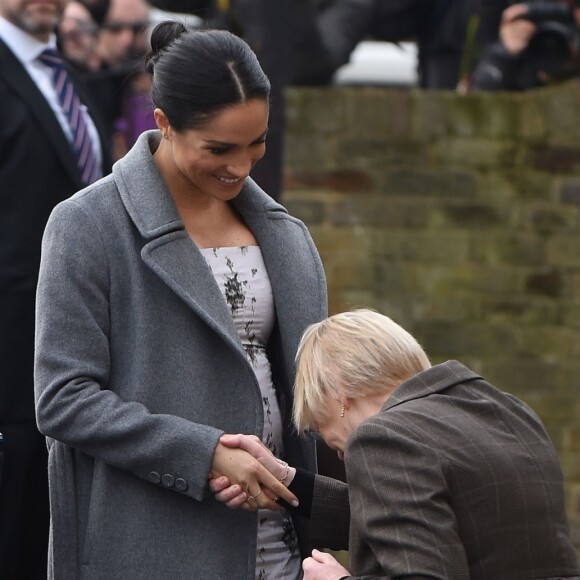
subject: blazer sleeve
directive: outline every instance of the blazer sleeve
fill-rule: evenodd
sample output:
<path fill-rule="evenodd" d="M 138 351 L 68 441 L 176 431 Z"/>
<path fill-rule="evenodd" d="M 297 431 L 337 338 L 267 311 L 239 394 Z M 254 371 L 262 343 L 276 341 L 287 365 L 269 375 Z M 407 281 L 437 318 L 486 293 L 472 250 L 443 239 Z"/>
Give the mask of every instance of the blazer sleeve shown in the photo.
<path fill-rule="evenodd" d="M 109 340 L 109 259 L 99 230 L 84 209 L 73 199 L 60 204 L 52 213 L 45 231 L 37 296 L 36 320 L 35 391 L 37 421 L 40 431 L 48 437 L 62 442 L 112 466 L 128 471 L 145 480 L 160 483 L 151 479 L 151 473 L 174 474 L 186 482 L 188 486 L 175 486 L 170 489 L 201 501 L 205 493 L 214 451 L 222 431 L 171 414 L 153 414 L 140 402 L 122 400 L 110 385 L 111 347 Z"/>
<path fill-rule="evenodd" d="M 314 485 L 310 518 L 310 525 L 311 543 L 316 547 L 337 550 L 348 550 L 350 517 L 350 508 L 347 485 L 343 482 L 326 476 L 316 475 Z"/>
<path fill-rule="evenodd" d="M 380 568 L 384 573 L 380 578 L 425 578 L 441 580 L 469 580 L 469 571 L 465 551 L 458 534 L 456 517 L 450 504 L 450 494 L 445 475 L 445 465 L 433 448 L 432 441 L 426 441 L 401 420 L 397 421 L 396 413 L 389 413 L 388 423 L 379 415 L 364 422 L 350 437 L 345 456 L 351 506 L 351 529 L 356 536 L 361 559 L 365 562 L 373 561 L 373 568 Z"/>

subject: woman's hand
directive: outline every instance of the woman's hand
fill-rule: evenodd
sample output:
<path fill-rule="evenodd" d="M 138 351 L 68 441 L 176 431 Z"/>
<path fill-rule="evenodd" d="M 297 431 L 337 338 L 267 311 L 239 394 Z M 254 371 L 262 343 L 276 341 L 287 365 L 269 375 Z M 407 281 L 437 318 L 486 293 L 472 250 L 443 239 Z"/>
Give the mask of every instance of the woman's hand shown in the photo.
<path fill-rule="evenodd" d="M 288 486 L 294 478 L 296 472 L 295 468 L 291 467 L 285 462 L 275 457 L 272 453 L 262 442 L 258 437 L 251 435 L 238 434 L 234 435 L 225 434 L 220 438 L 220 442 L 224 445 L 230 448 L 239 448 L 245 450 L 258 460 L 267 470 L 286 486 Z"/>
<path fill-rule="evenodd" d="M 280 509 L 274 499 L 282 498 L 292 505 L 298 505 L 298 499 L 289 491 L 281 480 L 286 472 L 286 464 L 278 460 L 254 437 L 252 441 L 245 441 L 250 436 L 238 435 L 231 436 L 223 435 L 215 450 L 211 471 L 210 489 L 216 493 L 216 498 L 230 507 L 241 507 L 248 510 L 255 510 L 259 508 Z M 275 476 L 257 459 L 248 451 L 244 447 L 252 449 L 261 456 L 271 455 L 276 463 L 277 473 L 283 472 L 281 476 Z"/>
<path fill-rule="evenodd" d="M 304 559 L 302 566 L 304 573 L 304 580 L 338 580 L 346 576 L 350 576 L 350 572 L 345 568 L 331 555 L 317 550 L 313 550 L 312 557 Z"/>
<path fill-rule="evenodd" d="M 257 437 L 239 434 L 237 435 L 223 435 L 219 443 L 232 449 L 241 449 L 249 453 L 259 461 L 281 484 L 288 485 L 293 479 L 295 475 L 295 469 L 275 457 L 262 443 Z M 216 494 L 216 499 L 233 509 L 241 507 L 245 509 L 257 509 L 246 490 L 242 487 L 220 474 L 213 477 L 209 483 L 210 490 Z M 283 494 L 279 494 L 271 489 L 264 487 L 262 491 L 270 501 L 269 509 L 281 509 L 276 502 L 280 497 L 287 499 Z"/>

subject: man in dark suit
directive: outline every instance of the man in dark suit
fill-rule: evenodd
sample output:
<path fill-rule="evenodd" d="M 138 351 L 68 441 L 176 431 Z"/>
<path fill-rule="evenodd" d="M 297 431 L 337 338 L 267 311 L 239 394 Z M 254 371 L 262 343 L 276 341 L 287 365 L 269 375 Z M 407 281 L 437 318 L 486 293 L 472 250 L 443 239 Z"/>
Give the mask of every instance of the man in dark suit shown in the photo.
<path fill-rule="evenodd" d="M 47 483 L 47 459 L 45 441 L 36 428 L 33 398 L 33 364 L 35 295 L 42 233 L 50 212 L 56 204 L 84 186 L 87 181 L 107 172 L 110 164 L 106 141 L 88 105 L 90 99 L 77 87 L 81 106 L 76 108 L 89 137 L 82 140 L 91 149 L 87 155 L 95 164 L 88 180 L 73 149 L 76 133 L 60 103 L 54 84 L 54 69 L 37 59 L 44 50 L 55 46 L 54 30 L 68 0 L 55 0 L 30 4 L 24 0 L 0 0 L 0 371 L 0 430 L 4 439 L 4 462 L 0 493 L 0 577 L 4 580 L 45 579 L 49 513 Z"/>

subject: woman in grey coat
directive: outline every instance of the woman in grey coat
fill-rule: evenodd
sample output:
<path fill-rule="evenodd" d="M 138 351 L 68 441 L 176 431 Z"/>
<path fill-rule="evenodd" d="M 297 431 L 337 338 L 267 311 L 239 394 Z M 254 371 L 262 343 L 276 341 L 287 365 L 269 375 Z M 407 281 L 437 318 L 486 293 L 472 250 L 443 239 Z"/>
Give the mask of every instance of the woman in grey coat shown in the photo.
<path fill-rule="evenodd" d="M 152 95 L 158 131 L 145 132 L 111 174 L 54 208 L 45 233 L 37 302 L 36 395 L 38 428 L 48 437 L 52 524 L 49 573 L 50 579 L 208 579 L 299 578 L 301 557 L 310 549 L 305 524 L 267 496 L 296 500 L 285 486 L 285 476 L 275 478 L 244 450 L 224 447 L 218 440 L 223 433 L 256 434 L 282 461 L 315 470 L 314 448 L 290 428 L 294 358 L 303 329 L 326 315 L 326 285 L 320 259 L 305 226 L 259 189 L 247 175 L 264 153 L 267 128 L 269 83 L 246 43 L 225 31 L 187 31 L 179 23 L 160 23 L 152 35 L 148 65 L 153 75 Z M 207 491 L 208 477 L 224 475 L 247 492 L 247 510 L 228 510 Z"/>

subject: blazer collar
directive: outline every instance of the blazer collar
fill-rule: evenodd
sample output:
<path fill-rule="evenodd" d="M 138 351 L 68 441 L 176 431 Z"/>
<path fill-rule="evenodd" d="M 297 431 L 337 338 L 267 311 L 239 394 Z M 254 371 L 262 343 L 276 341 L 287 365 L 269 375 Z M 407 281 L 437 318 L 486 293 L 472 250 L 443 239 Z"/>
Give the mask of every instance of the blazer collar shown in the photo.
<path fill-rule="evenodd" d="M 382 409 L 384 411 L 414 399 L 419 399 L 435 393 L 440 393 L 453 386 L 469 380 L 481 379 L 482 377 L 454 359 L 446 362 L 432 367 L 414 376 L 400 384 L 386 401 Z"/>

